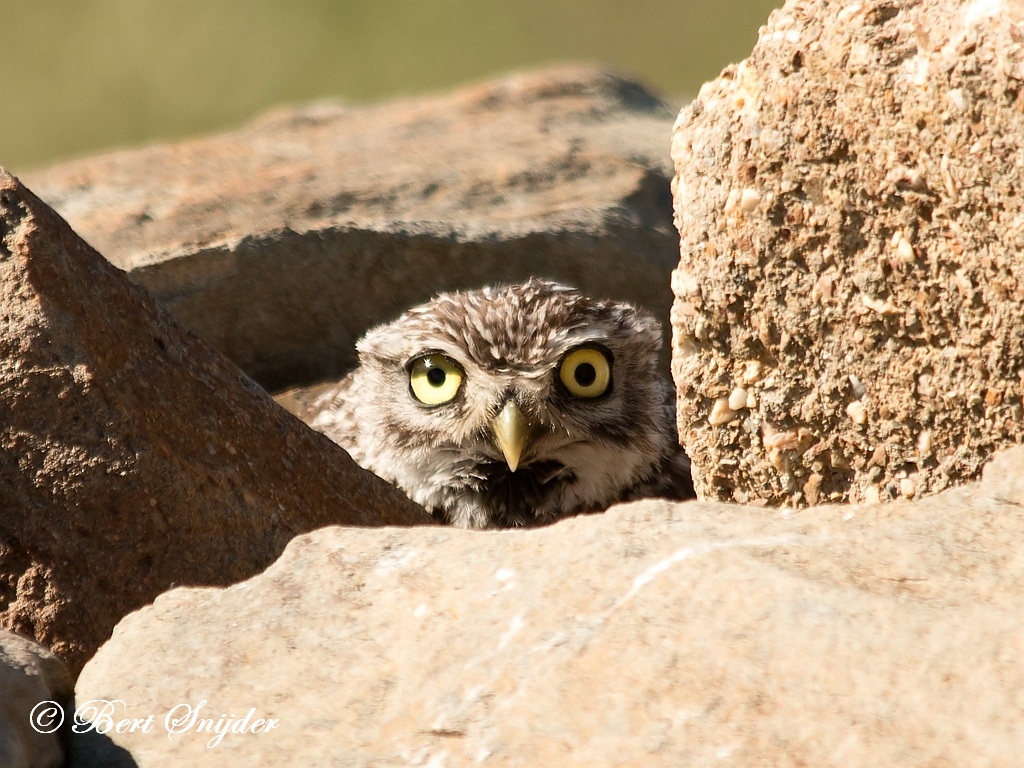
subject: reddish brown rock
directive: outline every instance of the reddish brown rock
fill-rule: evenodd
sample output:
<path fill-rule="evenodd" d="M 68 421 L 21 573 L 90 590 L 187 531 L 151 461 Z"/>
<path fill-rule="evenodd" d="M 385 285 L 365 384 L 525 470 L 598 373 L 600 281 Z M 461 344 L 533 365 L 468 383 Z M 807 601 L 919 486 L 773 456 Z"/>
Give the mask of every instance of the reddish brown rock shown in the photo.
<path fill-rule="evenodd" d="M 679 117 L 673 141 L 676 219 L 681 235 L 681 260 L 674 275 L 673 350 L 680 436 L 693 464 L 697 492 L 708 498 L 788 504 L 916 497 L 976 478 L 994 451 L 1024 438 L 1024 4 L 981 0 L 834 3 L 792 0 L 772 15 L 750 57 L 707 85 Z"/>
<path fill-rule="evenodd" d="M 985 482 L 920 501 L 870 505 L 831 505 L 781 514 L 750 506 L 646 501 L 530 531 L 473 532 L 456 529 L 322 529 L 294 540 L 273 567 L 232 589 L 176 589 L 124 619 L 78 680 L 77 698 L 120 700 L 115 716 L 158 719 L 153 733 L 111 733 L 111 742 L 76 750 L 78 768 L 106 765 L 107 748 L 127 750 L 139 766 L 421 765 L 454 766 L 861 766 L 1017 768 L 1024 748 L 1024 555 L 1024 517 L 986 477 Z M 215 733 L 197 732 L 199 719 L 244 718 L 251 708 L 250 721 L 277 719 L 277 729 L 229 733 L 211 749 Z M 206 700 L 195 721 L 169 739 L 162 721 L 173 707 L 195 707 Z M 1024 474 L 1024 447 L 1004 456 L 1019 482 Z"/>
<path fill-rule="evenodd" d="M 354 525 L 413 524 L 430 520 L 400 493 L 359 468 L 337 446 L 285 413 L 249 378 L 179 323 L 77 236 L 63 220 L 12 177 L 0 170 L 0 565 L 0 625 L 37 639 L 78 670 L 122 616 L 175 584 L 227 584 L 250 576 L 270 564 L 293 535 L 331 523 Z"/>
<path fill-rule="evenodd" d="M 205 139 L 128 151 L 67 164 L 26 177 L 29 184 L 110 260 L 155 295 L 179 318 L 266 386 L 275 389 L 339 376 L 355 364 L 354 342 L 370 326 L 390 319 L 441 291 L 544 275 L 576 286 L 591 296 L 631 300 L 667 319 L 670 304 L 669 275 L 676 261 L 677 236 L 671 222 L 669 142 L 672 116 L 664 104 L 635 83 L 593 70 L 558 69 L 479 85 L 453 94 L 356 108 L 330 103 L 273 113 L 239 131 Z"/>

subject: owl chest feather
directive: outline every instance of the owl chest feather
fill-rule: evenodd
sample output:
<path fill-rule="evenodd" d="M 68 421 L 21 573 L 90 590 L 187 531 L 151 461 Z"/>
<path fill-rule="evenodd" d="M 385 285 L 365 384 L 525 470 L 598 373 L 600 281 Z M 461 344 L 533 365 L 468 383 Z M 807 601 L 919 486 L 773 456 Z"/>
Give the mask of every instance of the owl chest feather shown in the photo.
<path fill-rule="evenodd" d="M 451 522 L 469 527 L 528 527 L 549 523 L 563 516 L 605 509 L 610 500 L 627 499 L 629 489 L 651 476 L 650 462 L 632 451 L 591 444 L 571 444 L 551 453 L 552 458 L 529 462 L 512 473 L 506 463 L 486 455 L 469 452 L 458 457 L 458 451 L 433 452 L 423 457 L 423 461 L 401 466 L 390 464 L 392 481 L 433 514 Z"/>

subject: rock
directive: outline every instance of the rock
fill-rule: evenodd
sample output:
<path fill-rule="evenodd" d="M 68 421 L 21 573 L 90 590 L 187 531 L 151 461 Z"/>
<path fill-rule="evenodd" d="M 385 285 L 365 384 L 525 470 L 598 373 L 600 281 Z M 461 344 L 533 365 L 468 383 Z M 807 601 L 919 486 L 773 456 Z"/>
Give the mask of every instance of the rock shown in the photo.
<path fill-rule="evenodd" d="M 0 630 L 0 712 L 0 764 L 6 768 L 57 768 L 64 763 L 63 731 L 61 727 L 65 720 L 65 710 L 69 710 L 73 691 L 73 682 L 67 667 L 46 649 L 22 637 Z"/>
<path fill-rule="evenodd" d="M 975 479 L 995 449 L 1024 441 L 1024 99 L 1024 5 L 980 0 L 834 3 L 791 0 L 772 15 L 750 57 L 706 86 L 678 118 L 673 140 L 676 221 L 681 233 L 681 258 L 673 279 L 674 364 L 681 441 L 693 460 L 697 493 L 705 498 L 797 505 L 822 501 L 915 498 Z M 714 405 L 736 387 L 745 388 L 754 401 L 722 424 L 709 421 Z"/>
<path fill-rule="evenodd" d="M 40 641 L 77 672 L 122 616 L 174 585 L 228 584 L 251 576 L 272 563 L 292 536 L 326 524 L 371 525 L 424 523 L 430 519 L 396 490 L 356 466 L 342 450 L 283 411 L 247 376 L 180 324 L 83 241 L 54 212 L 0 168 L 0 438 L 0 625 Z"/>
<path fill-rule="evenodd" d="M 175 589 L 123 620 L 77 681 L 77 699 L 125 700 L 116 718 L 154 718 L 152 731 L 110 735 L 112 746 L 128 751 L 140 766 L 286 765 L 615 765 L 1018 765 L 1024 742 L 1024 657 L 1019 617 L 1024 613 L 1024 514 L 996 497 L 987 482 L 917 502 L 777 512 L 746 506 L 645 501 L 529 531 L 472 532 L 455 529 L 323 529 L 292 540 L 281 559 L 261 575 L 228 589 Z M 248 732 L 230 732 L 213 748 L 217 733 L 197 732 L 200 718 L 235 725 L 250 711 Z M 187 729 L 168 738 L 164 720 L 170 711 Z M 1008 455 L 1018 477 L 1024 474 L 1024 447 Z M 94 753 L 79 766 L 95 765 L 103 755 Z"/>
<path fill-rule="evenodd" d="M 274 112 L 235 133 L 89 158 L 27 176 L 27 182 L 108 258 L 156 296 L 180 319 L 271 390 L 339 377 L 355 364 L 354 342 L 364 331 L 445 290 L 544 276 L 572 284 L 593 296 L 633 300 L 666 319 L 672 298 L 667 283 L 676 259 L 677 237 L 671 219 L 669 140 L 673 113 L 635 82 L 588 69 L 556 69 L 482 84 L 453 94 L 356 108 L 332 102 Z"/>

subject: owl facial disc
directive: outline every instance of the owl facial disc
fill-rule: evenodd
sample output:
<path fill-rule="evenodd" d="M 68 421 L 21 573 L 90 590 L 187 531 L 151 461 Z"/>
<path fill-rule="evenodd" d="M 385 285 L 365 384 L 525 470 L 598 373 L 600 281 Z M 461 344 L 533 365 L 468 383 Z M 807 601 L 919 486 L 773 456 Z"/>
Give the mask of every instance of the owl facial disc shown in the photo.
<path fill-rule="evenodd" d="M 387 324 L 371 329 L 358 343 L 359 367 L 311 405 L 310 423 L 340 444 L 360 465 L 398 487 L 437 518 L 465 528 L 527 527 L 606 508 L 613 503 L 647 497 L 690 498 L 694 495 L 688 460 L 679 445 L 675 427 L 675 388 L 658 372 L 661 328 L 653 316 L 625 302 L 592 299 L 566 286 L 533 278 L 525 283 L 442 294 Z"/>
<path fill-rule="evenodd" d="M 514 400 L 510 399 L 506 403 L 502 410 L 493 421 L 493 429 L 496 441 L 503 454 L 510 469 L 514 473 L 517 469 L 521 455 L 528 441 L 531 426 L 516 405 Z"/>

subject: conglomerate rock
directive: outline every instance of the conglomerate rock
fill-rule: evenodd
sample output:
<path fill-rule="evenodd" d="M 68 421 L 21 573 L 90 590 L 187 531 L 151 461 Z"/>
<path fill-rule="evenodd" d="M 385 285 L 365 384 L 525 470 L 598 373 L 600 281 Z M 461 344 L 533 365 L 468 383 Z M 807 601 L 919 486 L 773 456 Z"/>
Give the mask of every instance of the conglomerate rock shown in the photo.
<path fill-rule="evenodd" d="M 355 365 L 354 341 L 373 325 L 390 320 L 441 291 L 538 276 L 568 282 L 592 296 L 632 300 L 667 320 L 671 299 L 669 276 L 676 260 L 678 238 L 672 224 L 668 146 L 673 113 L 637 83 L 590 69 L 554 69 L 497 80 L 449 94 L 354 108 L 331 102 L 274 112 L 239 131 L 203 139 L 131 150 L 69 163 L 26 176 L 27 183 L 108 258 L 156 296 L 172 313 L 270 390 L 339 377 Z"/>
<path fill-rule="evenodd" d="M 175 589 L 123 620 L 78 679 L 77 699 L 114 701 L 112 720 L 153 718 L 153 727 L 76 745 L 77 768 L 103 765 L 111 749 L 129 754 L 139 767 L 309 765 L 682 766 L 1019 766 L 1024 743 L 1024 652 L 1019 618 L 1024 614 L 1024 447 L 999 457 L 984 482 L 920 501 L 779 511 L 725 504 L 645 501 L 527 531 L 474 532 L 456 529 L 323 529 L 295 539 L 267 572 L 227 589 Z M 168 712 L 180 730 L 168 737 Z"/>
<path fill-rule="evenodd" d="M 1024 3 L 981 0 L 832 3 L 792 0 L 772 15 L 750 57 L 707 85 L 678 118 L 673 140 L 676 222 L 681 234 L 681 258 L 673 279 L 673 360 L 681 441 L 693 460 L 696 489 L 706 498 L 789 504 L 916 497 L 976 478 L 994 449 L 1024 440 Z"/>
<path fill-rule="evenodd" d="M 326 524 L 373 525 L 429 523 L 431 518 L 396 489 L 356 466 L 345 452 L 283 411 L 251 379 L 162 310 L 151 297 L 80 239 L 61 218 L 0 168 L 0 625 L 40 641 L 78 671 L 121 617 L 175 584 L 229 584 L 259 572 L 277 557 L 292 536 Z"/>

